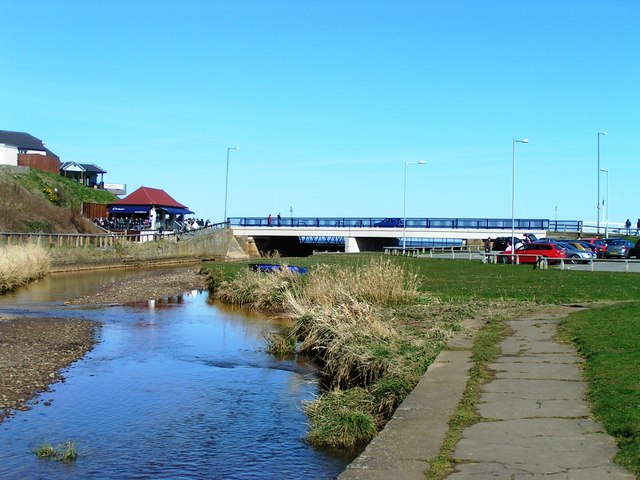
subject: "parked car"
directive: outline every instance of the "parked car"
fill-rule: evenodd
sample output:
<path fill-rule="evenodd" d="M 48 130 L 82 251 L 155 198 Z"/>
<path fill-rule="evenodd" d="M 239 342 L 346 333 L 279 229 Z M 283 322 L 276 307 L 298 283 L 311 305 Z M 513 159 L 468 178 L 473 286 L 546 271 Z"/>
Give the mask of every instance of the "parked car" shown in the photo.
<path fill-rule="evenodd" d="M 492 251 L 499 251 L 501 252 L 506 250 L 508 246 L 512 239 L 510 236 L 508 237 L 498 237 L 494 239 L 492 247 Z M 518 237 L 514 237 L 514 241 L 517 246 L 519 243 L 524 244 L 525 242 L 524 240 Z"/>
<path fill-rule="evenodd" d="M 385 218 L 385 219 L 374 223 L 374 227 L 398 227 L 402 228 L 404 225 L 403 220 L 400 218 Z"/>
<path fill-rule="evenodd" d="M 587 263 L 596 258 L 596 253 L 588 249 L 583 248 L 579 243 L 581 248 L 577 248 L 569 242 L 558 242 L 554 244 L 565 250 L 566 256 L 569 259 L 570 263 Z"/>
<path fill-rule="evenodd" d="M 534 242 L 525 244 L 512 253 L 510 252 L 503 252 L 497 255 L 497 261 L 500 263 L 511 263 L 515 261 L 516 257 L 519 263 L 536 263 L 542 257 L 548 259 L 549 263 L 558 263 L 562 259 L 567 257 L 566 251 L 561 247 L 554 243 Z"/>
<path fill-rule="evenodd" d="M 639 238 L 635 245 L 635 250 L 636 258 L 639 259 L 640 259 L 640 240 Z"/>
<path fill-rule="evenodd" d="M 592 238 L 588 238 L 581 240 L 588 242 L 588 243 L 596 245 L 598 249 L 597 254 L 598 258 L 603 258 L 605 254 L 607 244 L 609 240 L 610 239 L 603 239 L 596 237 Z"/>
<path fill-rule="evenodd" d="M 605 255 L 606 258 L 629 258 L 635 254 L 635 244 L 628 240 L 621 239 L 617 239 L 609 242 L 606 248 Z"/>

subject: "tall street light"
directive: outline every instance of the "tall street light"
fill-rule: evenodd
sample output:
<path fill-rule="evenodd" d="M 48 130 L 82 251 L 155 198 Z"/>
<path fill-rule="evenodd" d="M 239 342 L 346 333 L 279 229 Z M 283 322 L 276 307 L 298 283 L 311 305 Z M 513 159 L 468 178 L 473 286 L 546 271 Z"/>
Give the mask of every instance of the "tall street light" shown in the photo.
<path fill-rule="evenodd" d="M 515 242 L 514 244 L 515 236 L 514 228 L 515 226 L 515 167 L 516 147 L 516 143 L 521 143 L 525 144 L 529 143 L 529 139 L 525 138 L 520 140 L 516 139 L 513 139 L 512 146 L 512 180 L 511 217 L 512 222 L 511 223 L 512 227 L 511 230 L 511 252 L 514 252 L 515 248 Z"/>
<path fill-rule="evenodd" d="M 605 238 L 608 238 L 608 212 L 610 211 L 609 206 L 609 172 L 606 168 L 601 168 L 600 171 L 606 173 L 606 204 L 604 197 L 602 201 L 603 209 L 603 214 L 602 214 L 605 231 Z M 605 211 L 606 213 L 606 222 L 605 219 Z"/>
<path fill-rule="evenodd" d="M 226 162 L 226 171 L 225 190 L 225 194 L 224 213 L 223 222 L 227 222 L 227 206 L 228 190 L 229 158 L 229 154 L 230 150 L 239 150 L 240 148 L 236 146 L 237 147 L 228 147 L 227 149 Z"/>
<path fill-rule="evenodd" d="M 601 172 L 600 163 L 600 136 L 608 135 L 606 131 L 602 132 L 597 132 L 597 170 L 598 168 L 597 175 L 598 173 L 597 180 L 597 236 L 600 232 L 600 207 L 601 209 L 600 200 L 600 170 Z"/>
<path fill-rule="evenodd" d="M 404 179 L 403 202 L 403 254 L 406 246 L 406 202 L 407 180 L 407 165 L 413 164 L 418 165 L 423 165 L 427 162 L 422 160 L 417 162 L 411 162 L 405 161 L 404 168 Z"/>

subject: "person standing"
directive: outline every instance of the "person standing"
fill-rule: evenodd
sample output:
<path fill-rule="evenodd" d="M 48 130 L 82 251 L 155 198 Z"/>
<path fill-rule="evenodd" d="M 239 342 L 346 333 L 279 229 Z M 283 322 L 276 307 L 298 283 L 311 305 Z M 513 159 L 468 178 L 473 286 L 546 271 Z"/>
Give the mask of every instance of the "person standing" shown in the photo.
<path fill-rule="evenodd" d="M 626 231 L 627 235 L 631 234 L 630 233 L 631 222 L 628 218 L 625 223 Z"/>
<path fill-rule="evenodd" d="M 272 216 L 273 215 L 269 214 L 267 220 L 268 226 L 271 226 L 272 224 Z"/>
<path fill-rule="evenodd" d="M 484 240 L 484 248 L 485 254 L 489 254 L 491 251 L 491 238 L 488 238 Z"/>
<path fill-rule="evenodd" d="M 281 219 L 282 221 L 280 213 L 278 213 L 277 218 L 277 225 L 280 226 L 281 226 Z"/>

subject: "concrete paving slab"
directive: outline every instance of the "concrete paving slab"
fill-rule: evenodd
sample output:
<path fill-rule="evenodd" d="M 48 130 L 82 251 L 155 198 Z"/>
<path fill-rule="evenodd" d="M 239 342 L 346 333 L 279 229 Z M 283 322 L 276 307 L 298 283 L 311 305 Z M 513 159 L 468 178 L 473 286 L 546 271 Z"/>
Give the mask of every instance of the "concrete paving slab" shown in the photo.
<path fill-rule="evenodd" d="M 523 353 L 510 355 L 503 353 L 500 357 L 495 360 L 495 365 L 499 365 L 503 363 L 559 363 L 557 364 L 568 363 L 572 364 L 576 363 L 576 357 L 574 353 L 547 353 L 531 354 Z"/>
<path fill-rule="evenodd" d="M 481 387 L 483 392 L 494 393 L 500 393 L 519 394 L 522 398 L 543 399 L 551 400 L 556 399 L 565 399 L 571 401 L 579 401 L 583 399 L 586 388 L 582 382 L 578 382 L 558 380 L 508 379 L 497 379 Z"/>
<path fill-rule="evenodd" d="M 527 471 L 535 475 L 544 475 L 561 473 L 571 469 L 575 470 L 605 467 L 614 470 L 611 458 L 616 454 L 616 447 L 612 438 L 602 432 L 602 427 L 595 422 L 584 419 L 521 419 L 479 423 L 465 430 L 463 438 L 456 447 L 455 457 L 466 462 L 485 462 L 501 464 L 513 472 Z"/>
<path fill-rule="evenodd" d="M 579 364 L 575 363 L 525 362 L 519 362 L 512 359 L 512 362 L 506 361 L 489 365 L 489 368 L 496 371 L 496 378 L 545 379 L 564 380 L 581 381 L 583 377 Z"/>
<path fill-rule="evenodd" d="M 542 418 L 549 417 L 570 418 L 587 417 L 591 414 L 587 402 L 569 402 L 565 399 L 543 399 L 521 398 L 517 394 L 491 393 L 485 393 L 481 398 L 477 404 L 478 411 L 481 416 L 488 419 Z"/>

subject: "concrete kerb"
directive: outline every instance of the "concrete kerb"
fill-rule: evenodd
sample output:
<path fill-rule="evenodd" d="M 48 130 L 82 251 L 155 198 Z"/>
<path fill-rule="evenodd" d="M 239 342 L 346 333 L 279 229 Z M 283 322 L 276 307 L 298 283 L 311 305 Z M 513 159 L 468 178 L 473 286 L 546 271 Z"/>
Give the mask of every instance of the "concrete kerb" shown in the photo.
<path fill-rule="evenodd" d="M 469 333 L 480 328 L 482 322 L 475 320 L 463 321 L 463 331 L 453 336 L 448 345 L 449 350 L 445 350 L 440 353 L 413 390 L 398 408 L 392 418 L 381 432 L 373 439 L 360 456 L 356 458 L 338 478 L 342 480 L 386 480 L 390 478 L 401 480 L 423 479 L 425 473 L 430 467 L 428 461 L 439 453 L 449 429 L 449 421 L 454 413 L 466 387 L 469 371 L 472 365 L 471 350 L 474 335 Z"/>

